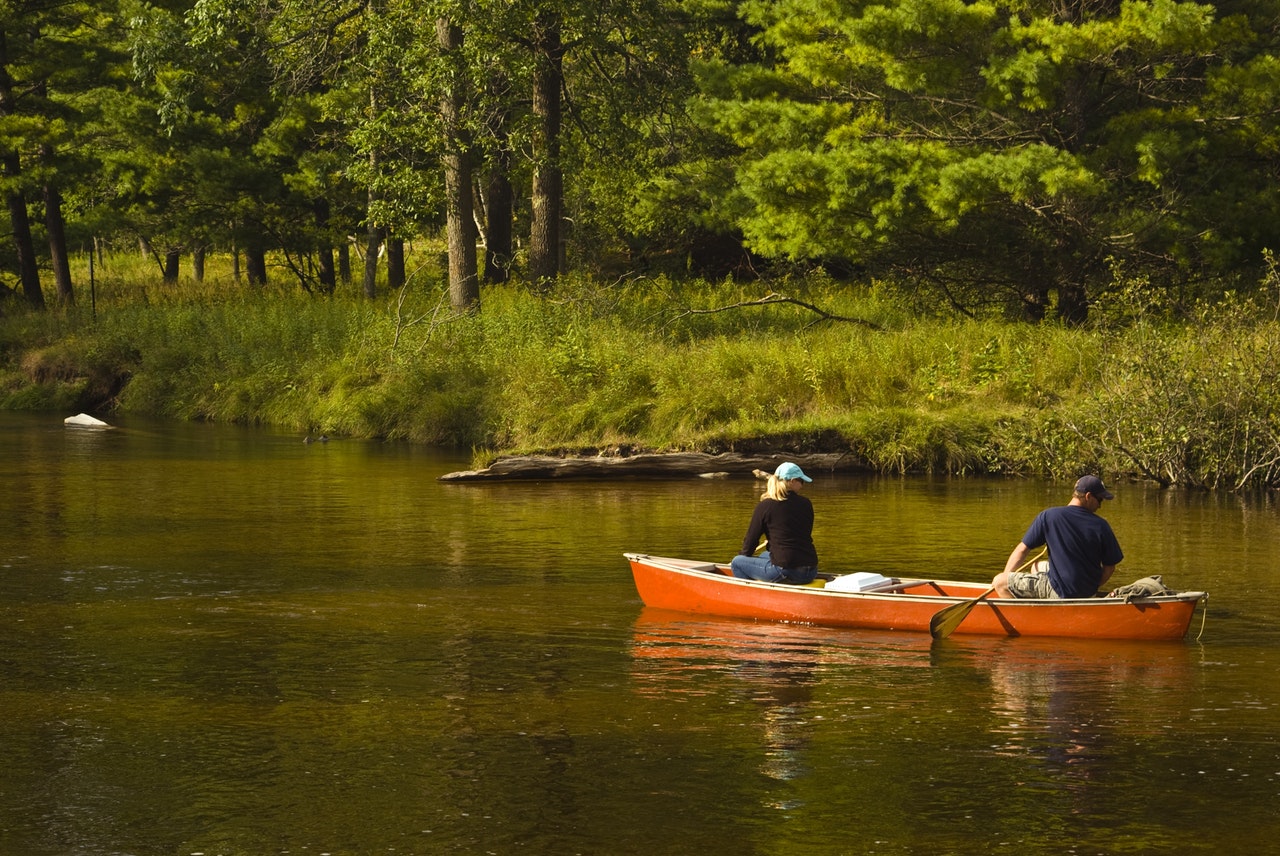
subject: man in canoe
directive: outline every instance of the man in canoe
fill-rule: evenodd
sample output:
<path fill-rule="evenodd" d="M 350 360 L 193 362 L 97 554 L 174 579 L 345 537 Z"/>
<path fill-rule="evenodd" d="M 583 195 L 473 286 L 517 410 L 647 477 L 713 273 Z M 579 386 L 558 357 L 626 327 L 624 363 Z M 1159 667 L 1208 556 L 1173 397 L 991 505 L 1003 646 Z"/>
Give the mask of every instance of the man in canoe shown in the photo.
<path fill-rule="evenodd" d="M 1109 523 L 1097 515 L 1103 501 L 1115 498 L 1096 475 L 1086 475 L 1077 481 L 1072 498 L 1068 505 L 1046 509 L 1037 516 L 1007 560 L 1005 570 L 993 578 L 992 584 L 998 597 L 1011 598 L 1092 598 L 1114 572 L 1124 555 Z M 1018 572 L 1029 551 L 1047 545 L 1049 554 L 1048 568 L 1025 573 Z"/>
<path fill-rule="evenodd" d="M 769 476 L 767 487 L 754 510 L 740 553 L 731 560 L 731 567 L 734 577 L 772 582 L 809 583 L 816 578 L 818 559 L 812 536 L 814 513 L 811 501 L 800 493 L 803 484 L 812 481 L 796 463 L 784 462 Z M 765 538 L 768 549 L 755 556 L 761 537 Z"/>

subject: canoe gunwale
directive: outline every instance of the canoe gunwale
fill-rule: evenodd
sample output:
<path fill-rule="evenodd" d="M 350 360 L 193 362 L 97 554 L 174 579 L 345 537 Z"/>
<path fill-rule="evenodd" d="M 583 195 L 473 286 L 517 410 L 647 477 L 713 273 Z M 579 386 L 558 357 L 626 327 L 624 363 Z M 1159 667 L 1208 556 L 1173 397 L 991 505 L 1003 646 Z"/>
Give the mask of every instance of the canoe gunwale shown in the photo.
<path fill-rule="evenodd" d="M 840 591 L 823 588 L 746 579 L 720 574 L 721 579 L 711 575 L 714 582 L 822 597 L 850 597 L 858 599 L 877 597 L 914 602 L 931 602 L 943 607 L 972 599 L 967 595 L 918 594 L 894 590 L 900 587 L 931 584 L 940 586 L 973 587 L 976 596 L 988 586 L 984 583 L 926 578 L 891 578 L 891 584 L 881 588 L 872 588 L 861 591 Z M 1096 606 L 1113 607 L 1126 601 L 1099 595 L 1088 598 L 1070 598 L 1036 599 L 1031 598 L 995 599 L 998 606 Z M 668 558 L 630 552 L 623 555 L 630 561 L 640 561 L 668 572 L 691 575 L 700 578 L 710 575 L 703 568 L 710 566 L 728 571 L 729 565 L 721 563 L 695 563 L 685 567 Z M 1161 595 L 1129 598 L 1128 603 L 1170 603 L 1207 600 L 1207 591 L 1185 591 L 1172 595 Z"/>

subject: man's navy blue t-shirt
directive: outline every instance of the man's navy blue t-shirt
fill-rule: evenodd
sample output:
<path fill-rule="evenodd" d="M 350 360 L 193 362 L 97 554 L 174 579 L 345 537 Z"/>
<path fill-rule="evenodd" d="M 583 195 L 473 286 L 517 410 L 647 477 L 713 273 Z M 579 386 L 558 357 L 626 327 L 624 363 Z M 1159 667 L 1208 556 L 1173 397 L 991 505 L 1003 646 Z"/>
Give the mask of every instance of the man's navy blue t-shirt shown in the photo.
<path fill-rule="evenodd" d="M 1084 507 L 1069 505 L 1047 509 L 1037 516 L 1021 540 L 1032 549 L 1048 544 L 1049 554 L 1049 574 L 1052 587 L 1063 598 L 1093 597 L 1102 583 L 1102 566 L 1118 564 L 1123 558 L 1123 554 L 1109 523 Z"/>

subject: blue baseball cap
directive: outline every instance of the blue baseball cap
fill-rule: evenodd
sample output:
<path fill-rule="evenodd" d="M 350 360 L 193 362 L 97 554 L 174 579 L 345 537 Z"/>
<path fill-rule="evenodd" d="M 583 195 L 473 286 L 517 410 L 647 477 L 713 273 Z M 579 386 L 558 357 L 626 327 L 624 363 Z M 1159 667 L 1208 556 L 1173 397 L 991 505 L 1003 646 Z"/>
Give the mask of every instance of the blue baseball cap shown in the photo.
<path fill-rule="evenodd" d="M 784 462 L 776 469 L 775 474 L 776 477 L 785 481 L 798 479 L 807 482 L 812 482 L 811 478 L 807 476 L 797 464 L 790 462 Z"/>

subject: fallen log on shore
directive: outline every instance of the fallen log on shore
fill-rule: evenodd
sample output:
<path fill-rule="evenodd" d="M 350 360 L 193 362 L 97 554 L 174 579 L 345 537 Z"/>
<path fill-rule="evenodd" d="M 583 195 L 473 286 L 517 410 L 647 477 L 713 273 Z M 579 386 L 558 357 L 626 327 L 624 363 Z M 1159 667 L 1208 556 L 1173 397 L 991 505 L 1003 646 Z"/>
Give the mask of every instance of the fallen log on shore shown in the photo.
<path fill-rule="evenodd" d="M 808 454 L 762 454 L 677 452 L 673 453 L 641 453 L 624 456 L 608 455 L 565 457 L 534 455 L 499 458 L 485 469 L 449 473 L 439 477 L 438 481 L 455 482 L 495 480 L 586 479 L 686 476 L 708 477 L 753 476 L 753 470 L 773 471 L 783 461 L 794 461 L 809 474 L 842 471 L 866 471 L 865 463 L 849 452 Z"/>

